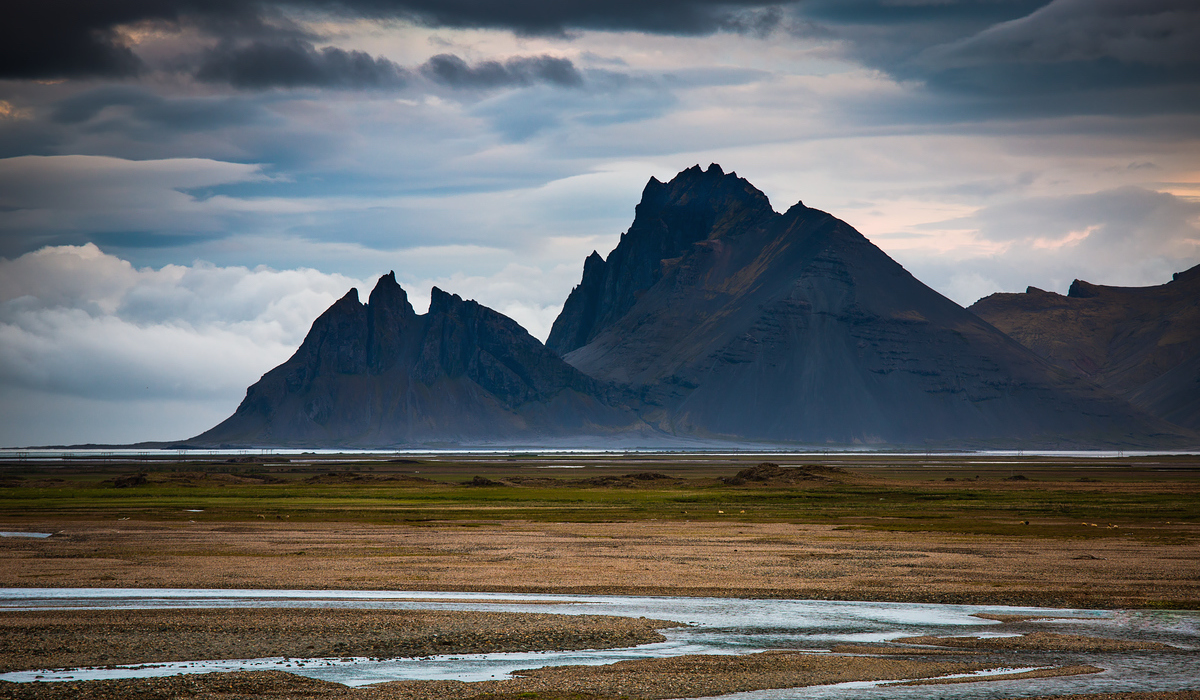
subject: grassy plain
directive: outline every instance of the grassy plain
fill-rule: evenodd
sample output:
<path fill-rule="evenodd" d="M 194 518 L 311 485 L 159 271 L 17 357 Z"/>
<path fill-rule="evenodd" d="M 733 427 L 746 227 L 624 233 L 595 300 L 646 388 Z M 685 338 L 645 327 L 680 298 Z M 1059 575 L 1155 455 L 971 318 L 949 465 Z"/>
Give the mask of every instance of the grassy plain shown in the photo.
<path fill-rule="evenodd" d="M 645 520 L 832 523 L 894 531 L 933 531 L 1042 537 L 1102 538 L 1130 536 L 1155 540 L 1191 540 L 1190 524 L 1200 520 L 1200 457 L 1163 457 L 1109 460 L 963 457 L 713 457 L 664 455 L 546 456 L 523 455 L 413 459 L 259 458 L 262 462 L 93 460 L 55 464 L 20 462 L 3 465 L 0 480 L 0 517 L 8 522 L 131 517 L 139 520 L 225 522 L 284 517 L 296 522 L 414 523 L 444 521 L 604 522 Z M 840 470 L 799 480 L 771 480 L 731 485 L 721 480 L 767 459 L 787 468 L 820 465 Z M 1079 530 L 1079 521 L 1104 522 L 1104 529 Z M 1128 526 L 1131 532 L 1113 532 L 1109 524 Z"/>
<path fill-rule="evenodd" d="M 0 538 L 0 586 L 230 586 L 441 589 L 737 595 L 1094 606 L 1197 608 L 1200 603 L 1200 461 L 1188 455 L 1107 459 L 933 455 L 502 454 L 498 455 L 259 456 L 228 462 L 217 459 L 98 459 L 58 462 L 8 462 L 0 480 L 0 529 L 60 533 L 46 540 Z M 737 472 L 768 460 L 784 467 L 784 472 L 738 479 Z"/>

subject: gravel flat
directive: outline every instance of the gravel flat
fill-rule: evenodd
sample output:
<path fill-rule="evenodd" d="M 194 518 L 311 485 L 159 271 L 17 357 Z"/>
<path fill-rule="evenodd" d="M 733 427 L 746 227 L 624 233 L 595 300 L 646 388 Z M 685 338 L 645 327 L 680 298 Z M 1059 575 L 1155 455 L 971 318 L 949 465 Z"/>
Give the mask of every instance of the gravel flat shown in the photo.
<path fill-rule="evenodd" d="M 0 611 L 0 671 L 218 659 L 243 659 L 269 657 L 318 658 L 352 656 L 389 657 L 415 657 L 440 654 L 626 647 L 665 640 L 656 630 L 678 624 L 667 621 L 599 615 L 565 615 L 462 611 L 412 611 L 337 609 L 264 609 L 73 610 L 39 611 Z"/>

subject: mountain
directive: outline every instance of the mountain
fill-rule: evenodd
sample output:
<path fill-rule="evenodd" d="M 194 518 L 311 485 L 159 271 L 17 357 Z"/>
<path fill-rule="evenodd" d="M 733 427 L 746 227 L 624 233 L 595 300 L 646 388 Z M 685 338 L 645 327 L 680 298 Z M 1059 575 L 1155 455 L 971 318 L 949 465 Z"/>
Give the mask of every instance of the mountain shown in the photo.
<path fill-rule="evenodd" d="M 998 292 L 975 303 L 969 309 L 1052 363 L 1086 377 L 1162 419 L 1200 431 L 1200 265 L 1174 275 L 1172 281 L 1162 285 L 1136 288 L 1095 285 L 1076 279 L 1065 296 L 1031 287 L 1023 294 Z"/>
<path fill-rule="evenodd" d="M 642 418 L 666 433 L 718 438 L 818 443 L 985 444 L 1146 444 L 1179 437 L 1167 427 L 1078 375 L 1051 364 L 976 316 L 924 285 L 845 222 L 799 203 L 781 215 L 773 210 L 766 196 L 745 180 L 712 164 L 706 171 L 694 166 L 665 184 L 651 178 L 636 209 L 634 222 L 606 259 L 595 253 L 586 259 L 581 282 L 569 296 L 546 344 L 574 367 L 597 380 L 622 386 L 637 397 Z"/>
<path fill-rule="evenodd" d="M 641 423 L 631 410 L 611 406 L 604 386 L 562 361 L 515 322 L 491 309 L 434 288 L 428 313 L 417 315 L 391 272 L 380 279 L 364 305 L 353 288 L 317 319 L 296 354 L 251 386 L 233 416 L 187 443 L 201 445 L 388 446 L 440 442 L 481 442 L 637 431 Z"/>
<path fill-rule="evenodd" d="M 417 315 L 392 273 L 381 277 L 365 305 L 354 288 L 320 316 L 295 354 L 252 385 L 232 417 L 186 443 L 195 446 L 392 447 L 428 444 L 697 444 L 701 441 L 889 444 L 959 447 L 1010 446 L 1155 446 L 1195 444 L 1195 434 L 1156 419 L 1076 372 L 1040 355 L 918 281 L 844 221 L 799 203 L 781 215 L 748 181 L 715 166 L 689 168 L 666 184 L 650 178 L 629 229 L 606 259 L 593 252 L 544 345 L 506 316 L 434 287 L 428 313 Z M 1180 361 L 1160 350 L 1193 327 L 1194 306 L 1161 335 L 1137 341 L 1169 371 L 1144 379 L 1127 395 L 1143 403 L 1194 411 L 1175 389 L 1198 371 L 1189 344 L 1181 343 Z M 1079 282 L 1069 301 L 1104 297 L 1108 290 Z"/>

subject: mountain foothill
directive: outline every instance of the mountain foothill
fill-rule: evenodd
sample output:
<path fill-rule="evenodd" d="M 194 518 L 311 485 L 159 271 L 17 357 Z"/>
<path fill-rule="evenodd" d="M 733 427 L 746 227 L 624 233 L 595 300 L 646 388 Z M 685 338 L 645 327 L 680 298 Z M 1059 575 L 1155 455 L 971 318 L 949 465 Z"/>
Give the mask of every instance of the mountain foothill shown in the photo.
<path fill-rule="evenodd" d="M 940 447 L 1174 447 L 1200 444 L 1200 267 L 1160 287 L 1121 289 L 1076 281 L 1066 297 L 1030 288 L 1025 294 L 995 294 L 965 309 L 919 281 L 849 224 L 799 202 L 780 214 L 753 184 L 716 166 L 688 168 L 666 183 L 650 178 L 630 226 L 606 258 L 594 251 L 584 262 L 581 282 L 570 292 L 545 344 L 497 311 L 434 288 L 428 313 L 417 315 L 392 273 L 381 277 L 364 305 L 353 289 L 318 318 L 295 354 L 252 385 L 233 416 L 187 443 L 208 446 L 375 447 L 437 445 L 505 445 L 652 446 L 717 444 L 876 445 Z"/>

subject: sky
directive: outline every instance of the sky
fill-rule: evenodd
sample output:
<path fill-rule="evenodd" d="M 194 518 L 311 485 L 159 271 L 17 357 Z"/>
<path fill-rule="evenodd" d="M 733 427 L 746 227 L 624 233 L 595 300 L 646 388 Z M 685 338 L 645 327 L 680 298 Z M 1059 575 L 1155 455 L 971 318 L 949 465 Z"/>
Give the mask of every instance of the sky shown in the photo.
<path fill-rule="evenodd" d="M 231 414 L 252 382 L 293 353 L 317 315 L 354 285 L 364 292 L 391 269 L 422 313 L 433 285 L 503 311 L 543 341 L 592 249 L 606 256 L 629 225 L 645 181 L 714 162 L 763 189 L 779 212 L 800 201 L 849 222 L 928 285 L 964 306 L 993 292 L 1038 288 L 1064 293 L 1074 278 L 1110 285 L 1152 285 L 1200 262 L 1200 5 L 1191 0 L 635 0 L 46 0 L 5 7 L 0 25 L 0 446 L 179 440 L 199 433 Z"/>

